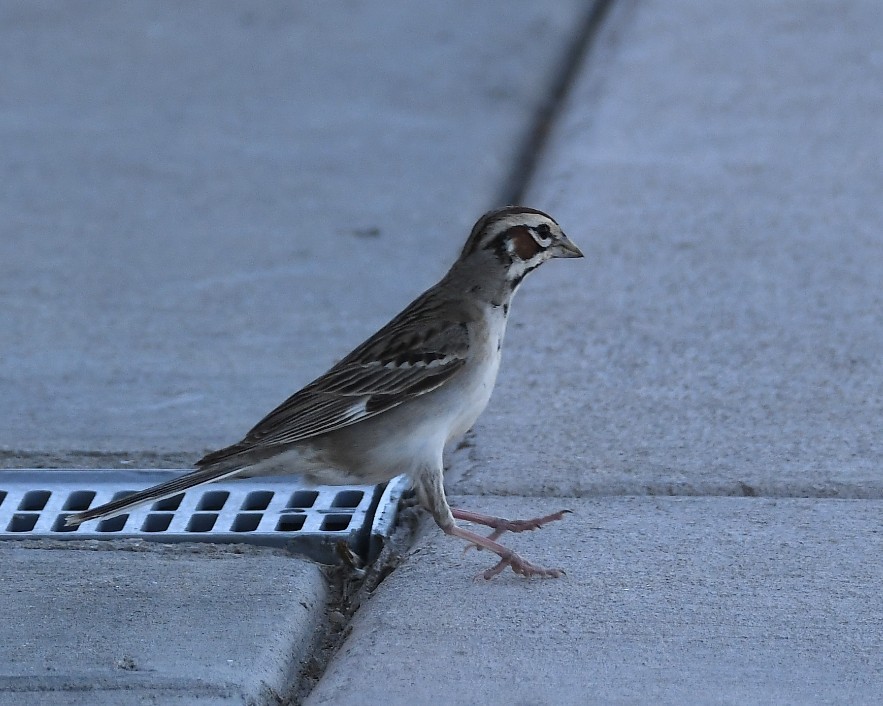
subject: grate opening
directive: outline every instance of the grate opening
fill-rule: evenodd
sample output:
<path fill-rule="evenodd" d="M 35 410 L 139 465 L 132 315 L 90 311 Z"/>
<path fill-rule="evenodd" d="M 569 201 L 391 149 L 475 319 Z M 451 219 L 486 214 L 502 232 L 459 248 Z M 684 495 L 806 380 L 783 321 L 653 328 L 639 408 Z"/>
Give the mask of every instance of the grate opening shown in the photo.
<path fill-rule="evenodd" d="M 22 498 L 18 507 L 18 511 L 31 511 L 38 512 L 44 509 L 51 495 L 51 491 L 41 490 L 26 492 Z"/>
<path fill-rule="evenodd" d="M 74 532 L 78 530 L 80 526 L 67 526 L 65 522 L 67 515 L 59 515 L 55 520 L 51 528 L 51 532 Z"/>
<path fill-rule="evenodd" d="M 198 513 L 193 515 L 185 528 L 187 532 L 199 533 L 204 532 L 209 532 L 213 529 L 219 515 L 215 513 Z"/>
<path fill-rule="evenodd" d="M 6 529 L 7 532 L 29 532 L 33 530 L 39 517 L 39 514 L 35 514 L 16 513 L 12 517 Z"/>
<path fill-rule="evenodd" d="M 179 509 L 181 503 L 184 497 L 183 493 L 155 502 L 151 507 L 151 511 L 156 512 L 173 512 Z"/>
<path fill-rule="evenodd" d="M 273 491 L 255 491 L 249 493 L 242 504 L 241 510 L 248 511 L 262 511 L 267 509 L 274 496 Z"/>
<path fill-rule="evenodd" d="M 208 491 L 203 494 L 196 508 L 199 511 L 212 511 L 216 512 L 222 510 L 230 495 L 229 491 Z"/>
<path fill-rule="evenodd" d="M 4 491 L 0 490 L 0 504 L 1 506 L 3 502 L 7 495 L 8 494 Z"/>
<path fill-rule="evenodd" d="M 310 491 L 302 490 L 294 492 L 289 500 L 286 509 L 304 509 L 311 508 L 315 503 L 318 497 L 318 491 Z"/>
<path fill-rule="evenodd" d="M 302 530 L 307 516 L 303 514 L 291 514 L 280 517 L 276 527 L 276 531 L 285 532 L 297 532 Z"/>
<path fill-rule="evenodd" d="M 353 509 L 358 507 L 364 496 L 364 492 L 357 490 L 346 490 L 337 493 L 331 505 L 334 508 L 342 508 Z"/>
<path fill-rule="evenodd" d="M 141 527 L 141 531 L 146 532 L 162 532 L 168 529 L 174 516 L 174 513 L 149 513 Z"/>
<path fill-rule="evenodd" d="M 93 491 L 73 491 L 67 498 L 62 509 L 68 511 L 82 511 L 87 510 L 97 494 Z"/>
<path fill-rule="evenodd" d="M 341 531 L 346 530 L 350 523 L 352 516 L 344 514 L 329 514 L 324 518 L 320 529 L 324 531 Z"/>
<path fill-rule="evenodd" d="M 236 532 L 251 532 L 256 530 L 263 516 L 261 513 L 238 513 L 232 525 L 231 531 Z"/>
<path fill-rule="evenodd" d="M 113 533 L 122 531 L 129 517 L 129 514 L 119 515 L 119 516 L 107 519 L 99 522 L 96 528 L 96 531 L 102 533 Z"/>

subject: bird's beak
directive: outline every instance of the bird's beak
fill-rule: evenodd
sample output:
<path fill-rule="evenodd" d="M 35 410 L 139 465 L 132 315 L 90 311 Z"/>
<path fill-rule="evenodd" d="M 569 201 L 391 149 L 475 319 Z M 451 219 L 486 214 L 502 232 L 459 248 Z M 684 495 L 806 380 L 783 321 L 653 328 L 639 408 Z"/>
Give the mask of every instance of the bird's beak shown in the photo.
<path fill-rule="evenodd" d="M 579 258 L 584 257 L 582 251 L 566 236 L 564 236 L 556 242 L 552 249 L 553 255 L 555 257 L 570 258 Z"/>

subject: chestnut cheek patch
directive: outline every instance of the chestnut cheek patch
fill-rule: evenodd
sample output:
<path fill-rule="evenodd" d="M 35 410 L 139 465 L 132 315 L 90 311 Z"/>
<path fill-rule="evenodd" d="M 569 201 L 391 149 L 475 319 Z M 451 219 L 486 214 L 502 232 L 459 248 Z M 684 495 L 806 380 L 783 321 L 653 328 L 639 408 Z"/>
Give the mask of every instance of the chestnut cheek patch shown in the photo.
<path fill-rule="evenodd" d="M 507 233 L 513 245 L 513 251 L 521 260 L 526 261 L 531 260 L 542 248 L 533 237 L 527 227 L 522 226 L 518 226 L 510 229 Z"/>

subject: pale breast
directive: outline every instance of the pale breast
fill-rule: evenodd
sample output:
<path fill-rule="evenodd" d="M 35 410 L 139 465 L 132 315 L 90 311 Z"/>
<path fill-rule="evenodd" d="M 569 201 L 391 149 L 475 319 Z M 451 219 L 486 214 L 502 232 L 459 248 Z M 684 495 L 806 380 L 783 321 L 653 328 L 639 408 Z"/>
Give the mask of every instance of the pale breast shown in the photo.
<path fill-rule="evenodd" d="M 337 431 L 323 439 L 334 443 L 314 442 L 322 447 L 323 458 L 328 465 L 357 474 L 368 482 L 377 482 L 401 473 L 409 473 L 441 464 L 443 449 L 447 442 L 460 437 L 473 425 L 488 403 L 495 383 L 500 362 L 500 351 L 506 323 L 503 311 L 489 308 L 485 316 L 470 325 L 470 353 L 468 362 L 449 382 L 430 392 L 377 416 Z"/>
<path fill-rule="evenodd" d="M 497 378 L 501 357 L 501 349 L 506 327 L 506 317 L 502 307 L 489 307 L 483 322 L 478 322 L 470 333 L 474 335 L 473 342 L 484 340 L 484 345 L 477 348 L 470 368 L 464 376 L 463 387 L 460 391 L 460 404 L 456 405 L 457 410 L 452 420 L 448 436 L 448 441 L 461 436 L 472 426 L 488 404 Z"/>

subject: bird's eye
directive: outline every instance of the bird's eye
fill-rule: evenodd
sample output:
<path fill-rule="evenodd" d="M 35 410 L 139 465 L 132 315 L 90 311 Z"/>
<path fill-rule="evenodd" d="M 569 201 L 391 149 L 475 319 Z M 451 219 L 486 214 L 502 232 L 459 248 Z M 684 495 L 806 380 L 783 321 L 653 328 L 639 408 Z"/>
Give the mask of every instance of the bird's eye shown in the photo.
<path fill-rule="evenodd" d="M 536 230 L 539 235 L 545 239 L 551 237 L 551 229 L 549 225 L 545 223 L 538 225 Z"/>

